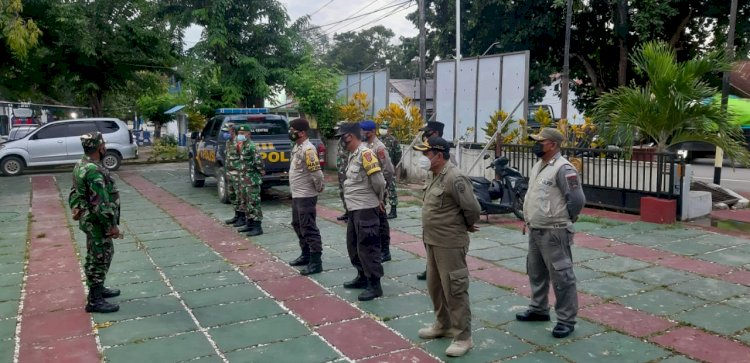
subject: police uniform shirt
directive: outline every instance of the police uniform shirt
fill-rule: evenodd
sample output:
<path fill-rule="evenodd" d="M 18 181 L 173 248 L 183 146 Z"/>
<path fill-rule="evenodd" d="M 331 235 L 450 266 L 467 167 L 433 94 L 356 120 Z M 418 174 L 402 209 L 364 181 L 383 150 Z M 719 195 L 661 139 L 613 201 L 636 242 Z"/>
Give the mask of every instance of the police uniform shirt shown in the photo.
<path fill-rule="evenodd" d="M 292 198 L 297 198 L 316 197 L 323 189 L 323 175 L 315 146 L 308 140 L 306 140 L 300 144 L 295 144 L 292 151 L 289 175 L 290 187 L 292 194 Z"/>
<path fill-rule="evenodd" d="M 373 151 L 369 149 L 362 143 L 349 157 L 346 170 L 346 179 L 343 184 L 346 207 L 349 211 L 373 208 L 379 207 L 380 203 L 384 196 L 386 183 L 377 157 Z"/>
<path fill-rule="evenodd" d="M 372 142 L 369 142 L 367 146 L 370 149 L 376 154 L 381 163 L 383 170 L 384 178 L 388 181 L 392 179 L 394 175 L 395 169 L 393 165 L 384 143 L 376 137 L 373 137 Z"/>

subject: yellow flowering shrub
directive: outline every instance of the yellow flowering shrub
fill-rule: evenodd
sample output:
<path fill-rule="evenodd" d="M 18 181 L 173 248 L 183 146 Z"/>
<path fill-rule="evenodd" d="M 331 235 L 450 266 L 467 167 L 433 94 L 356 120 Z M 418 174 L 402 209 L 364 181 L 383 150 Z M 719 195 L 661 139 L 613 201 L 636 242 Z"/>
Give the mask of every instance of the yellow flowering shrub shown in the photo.
<path fill-rule="evenodd" d="M 411 99 L 407 97 L 403 99 L 401 104 L 391 103 L 385 108 L 378 111 L 374 120 L 379 127 L 383 122 L 387 122 L 392 134 L 398 139 L 400 143 L 410 144 L 415 136 L 423 125 L 424 121 L 421 116 L 419 107 L 413 104 Z"/>

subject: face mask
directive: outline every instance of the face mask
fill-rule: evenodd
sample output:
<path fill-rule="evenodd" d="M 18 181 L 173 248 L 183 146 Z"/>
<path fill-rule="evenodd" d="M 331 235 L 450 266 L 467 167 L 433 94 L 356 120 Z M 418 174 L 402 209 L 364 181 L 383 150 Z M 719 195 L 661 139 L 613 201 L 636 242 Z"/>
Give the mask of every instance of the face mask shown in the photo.
<path fill-rule="evenodd" d="M 242 134 L 241 134 L 237 136 L 237 140 L 241 142 L 243 142 L 247 140 L 246 135 Z"/>
<path fill-rule="evenodd" d="M 379 131 L 378 132 L 380 136 L 383 136 L 387 134 L 387 130 L 385 129 L 379 129 Z"/>
<path fill-rule="evenodd" d="M 366 133 L 362 133 L 360 136 L 360 139 L 363 141 L 368 141 L 369 138 L 368 137 Z"/>
<path fill-rule="evenodd" d="M 292 141 L 297 141 L 299 138 L 299 133 L 291 130 L 288 132 L 289 138 Z"/>
<path fill-rule="evenodd" d="M 419 158 L 418 163 L 418 165 L 420 169 L 427 171 L 429 171 L 431 167 L 431 160 L 427 156 L 423 155 Z"/>
<path fill-rule="evenodd" d="M 535 143 L 532 147 L 532 151 L 537 157 L 541 157 L 544 156 L 545 152 L 543 149 L 543 144 L 539 143 Z"/>
<path fill-rule="evenodd" d="M 230 139 L 230 133 L 228 132 L 222 132 L 221 138 L 225 140 Z"/>
<path fill-rule="evenodd" d="M 351 142 L 351 138 L 347 138 L 346 134 L 345 136 L 340 137 L 340 141 L 339 141 L 344 148 L 347 148 L 350 142 Z"/>

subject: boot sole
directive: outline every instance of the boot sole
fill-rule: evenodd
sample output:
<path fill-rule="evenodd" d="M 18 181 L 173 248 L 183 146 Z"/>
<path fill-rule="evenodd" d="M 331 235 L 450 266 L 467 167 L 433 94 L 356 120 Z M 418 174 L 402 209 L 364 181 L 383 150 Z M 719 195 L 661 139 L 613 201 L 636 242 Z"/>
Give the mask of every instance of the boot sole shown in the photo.
<path fill-rule="evenodd" d="M 91 313 L 93 312 L 98 313 L 111 313 L 119 311 L 119 305 L 116 309 L 103 311 L 101 310 L 97 310 L 91 307 L 87 306 L 86 305 L 85 310 L 86 312 Z"/>

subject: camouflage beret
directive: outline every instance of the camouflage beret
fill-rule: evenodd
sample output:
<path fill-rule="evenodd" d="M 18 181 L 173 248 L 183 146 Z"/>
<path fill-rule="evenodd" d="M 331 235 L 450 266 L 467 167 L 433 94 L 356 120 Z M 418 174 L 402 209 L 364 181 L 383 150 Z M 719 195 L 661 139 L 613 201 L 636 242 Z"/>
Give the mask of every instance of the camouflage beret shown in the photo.
<path fill-rule="evenodd" d="M 93 151 L 97 149 L 104 141 L 101 133 L 97 131 L 93 131 L 95 132 L 90 132 L 80 136 L 81 144 L 85 152 L 89 151 Z"/>

